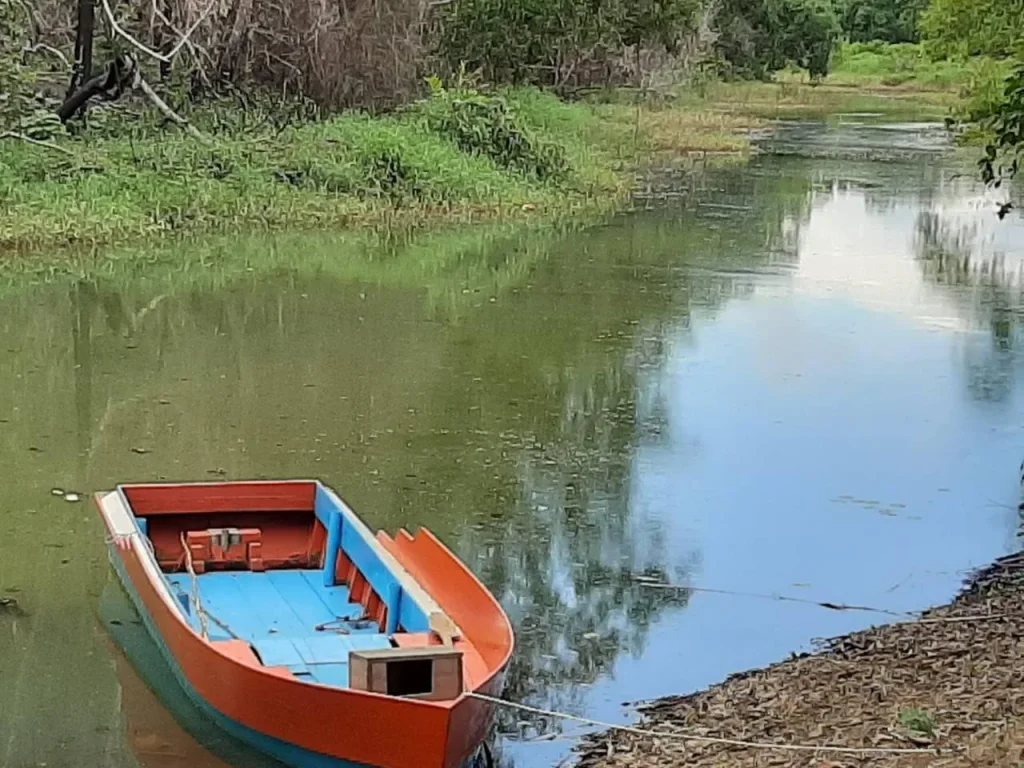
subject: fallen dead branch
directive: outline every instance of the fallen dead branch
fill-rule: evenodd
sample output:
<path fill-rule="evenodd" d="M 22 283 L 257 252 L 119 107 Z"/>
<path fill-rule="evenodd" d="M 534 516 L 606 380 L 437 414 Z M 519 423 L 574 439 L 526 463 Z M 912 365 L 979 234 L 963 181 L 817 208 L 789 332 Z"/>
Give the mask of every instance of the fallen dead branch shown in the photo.
<path fill-rule="evenodd" d="M 170 63 L 178 52 L 189 43 L 189 38 L 214 8 L 216 0 L 211 0 L 199 16 L 166 55 L 153 50 L 136 39 L 119 25 L 110 6 L 109 0 L 102 0 L 102 6 L 114 33 L 133 45 L 140 51 L 163 63 Z M 186 119 L 173 110 L 153 89 L 144 78 L 138 65 L 131 57 L 125 57 L 131 62 L 132 88 L 140 90 L 155 107 L 169 120 L 178 126 L 195 139 L 203 143 L 209 143 L 209 139 Z"/>
<path fill-rule="evenodd" d="M 187 120 L 171 108 L 155 91 L 143 77 L 137 61 L 131 56 L 122 56 L 114 60 L 104 72 L 91 79 L 67 99 L 57 112 L 62 121 L 67 121 L 87 102 L 96 95 L 108 100 L 115 100 L 126 90 L 138 90 L 168 119 L 198 141 L 206 144 L 210 143 L 210 139 Z"/>
<path fill-rule="evenodd" d="M 46 148 L 73 157 L 75 154 L 66 148 L 52 142 L 36 139 L 19 132 L 8 131 L 0 134 L 0 140 L 7 139 L 13 139 L 22 141 L 37 146 Z"/>
<path fill-rule="evenodd" d="M 109 101 L 118 99 L 126 88 L 130 88 L 135 74 L 136 64 L 132 57 L 122 56 L 114 59 L 103 72 L 91 78 L 68 96 L 56 113 L 62 122 L 67 122 L 91 99 L 98 96 Z"/>
<path fill-rule="evenodd" d="M 192 137 L 203 143 L 210 144 L 210 139 L 187 120 L 178 114 L 168 105 L 159 96 L 142 76 L 137 68 L 133 86 L 142 91 L 154 106 L 172 122 L 176 124 Z"/>

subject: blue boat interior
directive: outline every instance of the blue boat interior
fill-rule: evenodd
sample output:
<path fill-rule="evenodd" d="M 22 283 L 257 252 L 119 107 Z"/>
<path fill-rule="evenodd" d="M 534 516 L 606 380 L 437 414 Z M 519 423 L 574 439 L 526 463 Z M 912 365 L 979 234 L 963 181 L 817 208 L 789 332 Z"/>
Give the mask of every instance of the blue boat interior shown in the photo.
<path fill-rule="evenodd" d="M 168 574 L 167 579 L 194 629 L 200 633 L 204 617 L 209 640 L 242 639 L 252 646 L 265 666 L 284 666 L 300 679 L 327 685 L 348 687 L 348 660 L 350 651 L 391 648 L 393 643 L 376 622 L 365 617 L 362 604 L 350 602 L 348 589 L 345 585 L 325 586 L 322 570 L 269 570 L 262 573 L 243 571 L 209 572 L 196 577 L 202 611 L 194 610 L 192 577 L 188 573 Z"/>
<path fill-rule="evenodd" d="M 338 497 L 318 483 L 314 507 L 306 525 L 322 527 L 323 554 L 321 567 L 268 566 L 257 569 L 237 560 L 228 564 L 206 563 L 201 573 L 187 571 L 181 546 L 179 564 L 163 568 L 164 576 L 185 618 L 197 633 L 204 634 L 210 641 L 239 639 L 249 643 L 265 666 L 285 667 L 301 680 L 340 687 L 349 686 L 348 660 L 350 651 L 393 648 L 392 636 L 398 632 L 427 632 L 430 627 L 426 611 L 405 589 L 370 531 Z M 217 534 L 213 526 L 231 526 L 233 513 L 199 518 L 185 514 L 136 519 L 141 533 L 149 537 L 161 525 L 161 541 L 174 541 L 197 529 Z M 386 608 L 381 621 L 366 615 L 365 598 L 367 585 Z M 360 575 L 362 600 L 352 599 L 350 587 L 338 574 L 351 568 Z M 174 553 L 169 563 L 179 559 Z"/>

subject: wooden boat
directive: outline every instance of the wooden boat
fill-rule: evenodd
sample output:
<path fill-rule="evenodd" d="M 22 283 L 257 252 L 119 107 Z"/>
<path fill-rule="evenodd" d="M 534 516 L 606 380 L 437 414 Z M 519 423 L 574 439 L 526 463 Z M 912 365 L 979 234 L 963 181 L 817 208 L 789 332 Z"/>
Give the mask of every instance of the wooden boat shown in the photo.
<path fill-rule="evenodd" d="M 428 531 L 374 534 L 333 491 L 316 481 L 124 485 L 95 497 L 107 530 L 110 557 L 118 576 L 185 693 L 214 722 L 238 739 L 296 768 L 461 768 L 474 759 L 489 730 L 493 704 L 473 694 L 498 695 L 514 642 L 509 621 L 499 604 L 473 574 Z"/>

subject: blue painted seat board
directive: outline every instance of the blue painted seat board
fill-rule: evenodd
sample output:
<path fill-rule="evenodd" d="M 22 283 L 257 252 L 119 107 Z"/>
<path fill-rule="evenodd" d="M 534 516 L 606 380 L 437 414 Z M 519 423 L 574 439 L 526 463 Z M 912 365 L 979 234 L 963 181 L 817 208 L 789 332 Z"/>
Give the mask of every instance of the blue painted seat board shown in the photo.
<path fill-rule="evenodd" d="M 392 570 L 382 559 L 373 542 L 373 535 L 343 503 L 335 494 L 318 484 L 315 497 L 314 510 L 317 517 L 328 530 L 328 539 L 325 551 L 324 580 L 331 583 L 339 549 L 351 560 L 388 607 L 388 630 L 393 633 L 400 627 L 408 632 L 418 632 L 429 631 L 429 620 L 423 609 L 412 599 L 407 599 L 404 591 Z"/>
<path fill-rule="evenodd" d="M 205 573 L 197 577 L 201 601 L 208 617 L 207 630 L 211 640 L 241 639 L 251 643 L 266 666 L 285 666 L 301 678 L 326 684 L 348 686 L 348 655 L 351 650 L 389 648 L 391 643 L 375 622 L 360 620 L 364 607 L 349 600 L 349 590 L 346 586 L 324 587 L 320 570 L 279 570 L 260 573 L 246 571 Z M 183 604 L 187 605 L 186 615 L 194 628 L 199 631 L 199 616 L 191 607 L 192 577 L 188 574 L 168 574 L 167 579 Z"/>
<path fill-rule="evenodd" d="M 310 586 L 327 606 L 333 618 L 357 619 L 363 615 L 364 610 L 361 604 L 350 601 L 349 589 L 345 586 L 341 585 L 331 588 L 325 588 L 322 583 L 319 571 L 313 571 L 301 570 L 294 573 L 300 573 Z"/>
<path fill-rule="evenodd" d="M 303 638 L 275 637 L 261 640 L 258 649 L 264 664 L 270 666 L 285 666 L 301 678 L 326 684 L 348 687 L 348 663 L 349 653 L 354 650 L 374 650 L 392 647 L 384 635 L 346 635 L 325 632 Z"/>

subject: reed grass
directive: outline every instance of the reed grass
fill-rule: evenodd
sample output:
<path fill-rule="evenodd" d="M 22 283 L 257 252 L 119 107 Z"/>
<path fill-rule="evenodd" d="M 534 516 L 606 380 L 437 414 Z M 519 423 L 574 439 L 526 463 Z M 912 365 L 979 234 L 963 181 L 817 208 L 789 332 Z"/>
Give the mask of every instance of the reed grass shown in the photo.
<path fill-rule="evenodd" d="M 899 88 L 834 84 L 830 80 L 816 85 L 794 76 L 781 75 L 771 82 L 718 83 L 708 87 L 701 97 L 691 96 L 691 102 L 696 104 L 709 103 L 728 114 L 759 117 L 764 119 L 819 118 L 844 113 L 874 113 L 896 117 L 911 117 L 924 120 L 941 120 L 961 102 L 959 92 L 946 90 L 918 90 L 905 86 Z"/>

